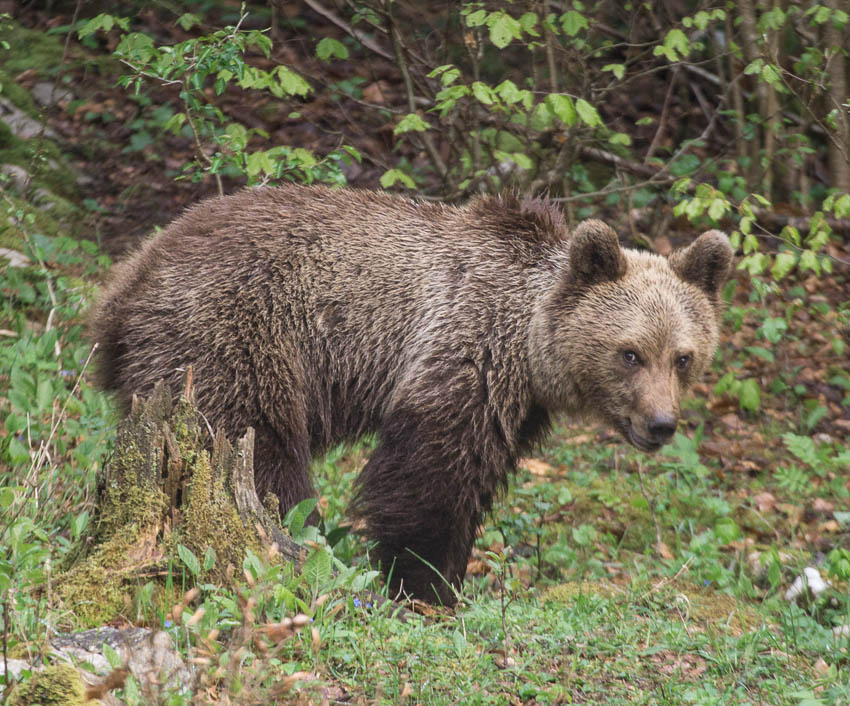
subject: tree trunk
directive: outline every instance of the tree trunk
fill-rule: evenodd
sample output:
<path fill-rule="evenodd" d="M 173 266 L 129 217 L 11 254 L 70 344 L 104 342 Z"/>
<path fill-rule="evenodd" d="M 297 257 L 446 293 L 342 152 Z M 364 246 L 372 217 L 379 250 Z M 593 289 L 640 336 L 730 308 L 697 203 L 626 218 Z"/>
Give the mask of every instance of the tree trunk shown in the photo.
<path fill-rule="evenodd" d="M 828 111 L 836 110 L 836 127 L 833 138 L 829 140 L 828 159 L 829 163 L 830 185 L 842 192 L 850 193 L 850 123 L 847 104 L 849 98 L 846 71 L 846 31 L 836 26 L 831 17 L 824 25 L 825 47 L 831 54 L 827 66 L 829 78 Z M 844 0 L 827 0 L 827 5 L 835 12 L 844 4 Z"/>

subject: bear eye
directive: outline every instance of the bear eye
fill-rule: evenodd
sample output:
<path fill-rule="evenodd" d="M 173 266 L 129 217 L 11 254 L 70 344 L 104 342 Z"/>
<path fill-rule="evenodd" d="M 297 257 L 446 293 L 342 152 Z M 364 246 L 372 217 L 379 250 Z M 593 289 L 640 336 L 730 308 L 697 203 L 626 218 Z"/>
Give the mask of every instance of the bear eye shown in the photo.
<path fill-rule="evenodd" d="M 640 361 L 639 357 L 635 351 L 629 349 L 623 352 L 623 358 L 627 365 L 633 366 L 638 365 Z"/>
<path fill-rule="evenodd" d="M 689 367 L 691 362 L 691 356 L 687 354 L 679 356 L 676 360 L 676 366 L 679 371 L 682 372 L 686 371 Z"/>

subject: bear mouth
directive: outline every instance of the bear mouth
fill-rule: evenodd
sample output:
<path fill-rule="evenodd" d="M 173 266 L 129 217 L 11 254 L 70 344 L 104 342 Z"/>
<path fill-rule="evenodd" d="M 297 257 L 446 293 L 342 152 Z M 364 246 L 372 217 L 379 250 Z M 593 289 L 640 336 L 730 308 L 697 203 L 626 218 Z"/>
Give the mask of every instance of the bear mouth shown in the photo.
<path fill-rule="evenodd" d="M 650 452 L 654 452 L 660 449 L 663 444 L 643 437 L 636 432 L 630 421 L 626 421 L 626 432 L 625 436 L 630 443 L 641 451 Z"/>

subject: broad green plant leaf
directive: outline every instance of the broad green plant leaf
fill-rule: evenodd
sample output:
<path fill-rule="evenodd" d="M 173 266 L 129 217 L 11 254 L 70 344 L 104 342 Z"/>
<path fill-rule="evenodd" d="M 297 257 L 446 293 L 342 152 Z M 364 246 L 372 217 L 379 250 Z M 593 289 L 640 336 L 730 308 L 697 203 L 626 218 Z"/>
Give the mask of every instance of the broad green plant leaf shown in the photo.
<path fill-rule="evenodd" d="M 349 52 L 346 46 L 336 39 L 326 37 L 320 40 L 316 47 L 316 56 L 323 61 L 327 62 L 334 58 L 343 60 L 349 58 Z"/>
<path fill-rule="evenodd" d="M 198 576 L 200 573 L 200 562 L 192 551 L 184 545 L 178 544 L 177 549 L 178 555 L 182 562 L 189 570 L 193 576 Z"/>
<path fill-rule="evenodd" d="M 396 126 L 394 130 L 394 135 L 397 135 L 413 131 L 418 132 L 422 132 L 430 128 L 429 124 L 420 116 L 414 113 L 411 113 L 404 116 L 400 122 Z"/>

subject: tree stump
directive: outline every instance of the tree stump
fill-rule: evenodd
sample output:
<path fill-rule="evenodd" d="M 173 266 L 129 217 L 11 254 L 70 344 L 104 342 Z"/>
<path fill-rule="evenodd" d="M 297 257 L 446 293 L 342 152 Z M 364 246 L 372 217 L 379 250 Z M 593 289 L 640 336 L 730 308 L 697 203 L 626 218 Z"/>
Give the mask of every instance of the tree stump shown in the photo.
<path fill-rule="evenodd" d="M 176 560 L 178 544 L 188 549 L 199 560 L 189 573 L 197 580 L 226 582 L 228 572 L 241 567 L 247 548 L 262 556 L 275 544 L 280 558 L 300 566 L 307 553 L 279 527 L 279 517 L 262 505 L 255 490 L 253 464 L 254 430 L 249 428 L 234 448 L 222 433 L 214 434 L 195 406 L 191 368 L 187 373 L 183 394 L 175 404 L 167 384 L 160 380 L 148 400 L 133 399 L 131 412 L 118 426 L 114 456 L 99 475 L 96 512 L 87 543 L 72 567 L 57 581 L 58 593 L 68 608 L 84 625 L 98 625 L 130 612 L 135 591 L 148 580 L 164 577 L 182 564 Z"/>

